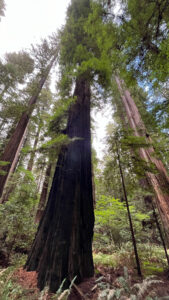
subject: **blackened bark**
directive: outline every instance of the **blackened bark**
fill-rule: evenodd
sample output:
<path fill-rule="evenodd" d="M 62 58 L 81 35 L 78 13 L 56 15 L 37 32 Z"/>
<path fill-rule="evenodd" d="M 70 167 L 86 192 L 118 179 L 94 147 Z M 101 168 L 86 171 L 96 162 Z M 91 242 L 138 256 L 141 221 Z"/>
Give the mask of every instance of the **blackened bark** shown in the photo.
<path fill-rule="evenodd" d="M 9 176 L 8 176 L 11 171 L 11 168 L 14 160 L 17 160 L 17 157 L 19 154 L 20 147 L 24 134 L 26 131 L 31 114 L 34 108 L 34 104 L 35 104 L 42 89 L 45 82 L 54 63 L 56 59 L 57 55 L 55 55 L 48 66 L 41 79 L 39 82 L 35 92 L 33 96 L 30 98 L 27 111 L 23 113 L 16 127 L 16 128 L 9 141 L 5 148 L 4 152 L 0 158 L 0 162 L 1 161 L 9 162 L 9 164 L 5 166 L 0 166 L 0 171 L 3 171 L 7 173 L 4 175 L 0 175 L 0 197 L 1 197 L 4 187 Z"/>
<path fill-rule="evenodd" d="M 90 113 L 90 86 L 86 79 L 81 78 L 77 80 L 74 96 L 77 97 L 76 102 L 70 107 L 67 129 L 67 135 L 75 140 L 63 147 L 59 155 L 51 189 L 47 205 L 39 226 L 33 245 L 32 249 L 26 264 L 27 271 L 38 270 L 38 285 L 41 290 L 45 285 L 49 285 L 50 290 L 54 292 L 58 289 L 62 281 L 66 278 L 65 288 L 76 275 L 78 283 L 85 278 L 93 276 L 94 271 L 92 253 L 92 244 L 94 220 L 92 186 L 91 153 Z"/>
<path fill-rule="evenodd" d="M 49 180 L 51 172 L 52 165 L 50 164 L 49 164 L 46 170 L 45 178 L 44 180 L 41 194 L 36 215 L 35 220 L 36 223 L 39 223 L 43 214 L 45 207 L 47 197 L 49 182 Z"/>

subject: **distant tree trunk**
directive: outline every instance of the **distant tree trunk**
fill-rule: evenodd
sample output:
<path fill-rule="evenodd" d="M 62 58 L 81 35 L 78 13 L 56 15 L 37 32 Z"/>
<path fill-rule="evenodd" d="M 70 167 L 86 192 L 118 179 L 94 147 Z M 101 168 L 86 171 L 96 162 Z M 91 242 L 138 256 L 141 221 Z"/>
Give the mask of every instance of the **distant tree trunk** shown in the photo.
<path fill-rule="evenodd" d="M 159 234 L 164 250 L 167 261 L 168 267 L 169 265 L 169 256 L 168 256 L 166 244 L 164 239 L 160 224 L 158 220 L 158 217 L 155 210 L 153 203 L 152 202 L 153 214 L 155 221 Z"/>
<path fill-rule="evenodd" d="M 41 128 L 41 126 L 38 126 L 37 132 L 35 138 L 32 150 L 28 164 L 27 168 L 29 171 L 33 171 L 32 170 L 34 163 L 35 156 L 35 152 L 39 139 L 40 132 Z"/>
<path fill-rule="evenodd" d="M 124 197 L 125 199 L 126 205 L 128 216 L 129 221 L 130 229 L 132 240 L 135 256 L 137 267 L 138 275 L 141 276 L 142 276 L 140 262 L 137 249 L 137 245 L 134 232 L 133 224 L 131 216 L 129 204 L 127 194 L 124 178 L 121 163 L 119 148 L 117 140 L 116 143 L 117 158 L 119 166 L 120 174 L 123 190 Z"/>
<path fill-rule="evenodd" d="M 27 127 L 23 133 L 23 135 L 19 145 L 18 144 L 18 149 L 17 149 L 15 157 L 12 163 L 8 173 L 6 177 L 6 182 L 4 183 L 7 183 L 9 178 L 10 178 L 12 173 L 14 173 L 18 163 L 20 156 L 20 151 L 24 144 L 27 133 Z M 6 186 L 5 184 L 0 198 L 0 202 L 1 204 L 7 201 L 8 201 L 9 196 L 12 191 L 13 191 L 15 187 L 12 183 L 6 191 Z M 1 179 L 1 174 L 0 176 L 0 181 Z"/>
<path fill-rule="evenodd" d="M 49 182 L 51 171 L 52 166 L 53 165 L 49 164 L 46 170 L 45 178 L 43 184 L 42 190 L 39 203 L 35 219 L 36 224 L 37 223 L 39 223 L 43 214 L 45 207 L 47 196 L 49 184 Z"/>
<path fill-rule="evenodd" d="M 116 81 L 122 100 L 127 116 L 130 126 L 133 131 L 135 136 L 145 137 L 146 141 L 150 144 L 150 147 L 140 148 L 139 151 L 140 158 L 149 163 L 153 163 L 156 168 L 158 173 L 156 174 L 149 172 L 144 172 L 148 180 L 149 184 L 153 189 L 155 193 L 156 197 L 156 204 L 159 211 L 162 222 L 167 234 L 167 239 L 169 243 L 169 178 L 166 170 L 161 160 L 157 159 L 154 155 L 155 153 L 154 149 L 151 144 L 151 138 L 147 132 L 144 124 L 137 107 L 128 90 L 123 89 L 123 84 L 120 79 L 116 77 Z"/>
<path fill-rule="evenodd" d="M 44 176 L 44 168 L 41 167 L 40 170 L 37 182 L 37 192 L 40 193 L 41 191 L 43 178 Z M 44 163 L 45 165 L 45 162 Z"/>
<path fill-rule="evenodd" d="M 43 289 L 46 284 L 49 285 L 51 291 L 55 292 L 58 288 L 63 280 L 66 278 L 65 289 L 76 275 L 78 283 L 85 278 L 93 276 L 94 271 L 92 253 L 92 244 L 94 220 L 92 185 L 91 154 L 90 112 L 90 87 L 89 83 L 86 79 L 80 78 L 76 82 L 75 92 L 76 102 L 70 107 L 66 133 L 69 137 L 74 139 L 66 146 L 62 147 L 58 160 L 47 204 L 36 235 L 31 252 L 26 263 L 27 271 L 38 270 L 38 288 Z"/>
<path fill-rule="evenodd" d="M 3 189 L 8 178 L 9 172 L 11 172 L 11 168 L 14 161 L 15 159 L 16 161 L 19 154 L 21 142 L 23 138 L 23 136 L 27 128 L 29 120 L 35 104 L 41 91 L 46 80 L 52 67 L 54 62 L 56 59 L 57 55 L 55 55 L 51 61 L 44 74 L 38 84 L 33 96 L 30 98 L 27 111 L 24 112 L 21 117 L 16 127 L 16 128 L 9 141 L 5 148 L 4 152 L 0 158 L 0 162 L 1 161 L 9 162 L 9 164 L 5 166 L 0 166 L 0 171 L 3 171 L 7 173 L 4 175 L 0 175 L 0 197 L 1 197 L 3 190 Z"/>

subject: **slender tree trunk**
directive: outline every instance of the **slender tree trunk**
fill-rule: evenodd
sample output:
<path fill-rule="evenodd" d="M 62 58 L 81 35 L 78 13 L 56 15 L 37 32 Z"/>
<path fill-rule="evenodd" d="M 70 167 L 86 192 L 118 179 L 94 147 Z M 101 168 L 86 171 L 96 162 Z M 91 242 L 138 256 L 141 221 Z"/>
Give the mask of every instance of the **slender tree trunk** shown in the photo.
<path fill-rule="evenodd" d="M 168 267 L 169 265 L 169 256 L 168 256 L 166 244 L 163 236 L 159 221 L 158 222 L 158 217 L 155 210 L 153 203 L 152 204 L 153 214 L 157 228 L 159 232 L 160 237 L 164 250 L 167 261 Z"/>
<path fill-rule="evenodd" d="M 128 90 L 123 89 L 123 84 L 120 79 L 116 77 L 116 81 L 122 100 L 128 119 L 131 129 L 133 129 L 134 135 L 140 137 L 145 137 L 146 141 L 150 144 L 150 147 L 142 148 L 139 149 L 139 154 L 141 159 L 142 159 L 148 163 L 152 163 L 156 166 L 157 174 L 149 172 L 144 172 L 148 180 L 149 184 L 153 189 L 155 193 L 156 197 L 156 204 L 159 211 L 162 222 L 167 234 L 167 239 L 169 243 L 169 178 L 166 170 L 164 165 L 161 160 L 157 159 L 154 154 L 155 154 L 154 148 L 151 146 L 152 140 L 147 132 L 144 124 L 137 107 Z"/>
<path fill-rule="evenodd" d="M 119 149 L 117 142 L 116 143 L 117 154 L 117 158 L 118 160 L 120 173 L 122 184 L 126 205 L 128 216 L 130 228 L 132 240 L 133 245 L 134 249 L 135 256 L 137 267 L 138 275 L 141 276 L 142 276 L 141 270 L 139 257 L 138 254 L 136 241 L 134 231 L 131 215 L 128 201 L 126 187 L 125 188 L 125 183 L 124 179 L 123 172 L 121 164 Z"/>
<path fill-rule="evenodd" d="M 38 178 L 39 176 L 37 183 L 37 192 L 40 193 L 42 188 L 42 184 L 43 178 L 45 174 L 44 173 L 44 168 L 41 168 L 39 174 Z M 45 165 L 45 162 L 44 163 Z"/>
<path fill-rule="evenodd" d="M 39 203 L 35 219 L 36 224 L 37 223 L 39 223 L 43 214 L 45 207 L 47 196 L 49 184 L 49 182 L 51 171 L 52 166 L 53 165 L 49 164 L 46 170 L 45 178 L 44 181 L 41 194 Z"/>
<path fill-rule="evenodd" d="M 40 132 L 41 128 L 40 124 L 38 127 L 38 128 L 35 138 L 32 150 L 33 150 L 31 153 L 27 168 L 29 171 L 33 171 L 32 170 L 34 163 L 35 156 L 35 152 L 39 139 Z"/>
<path fill-rule="evenodd" d="M 74 96 L 76 96 L 76 103 L 70 107 L 67 128 L 67 135 L 73 139 L 68 145 L 63 147 L 59 155 L 51 189 L 46 207 L 38 229 L 31 252 L 26 263 L 26 267 L 28 271 L 38 270 L 38 285 L 41 290 L 46 284 L 49 285 L 51 291 L 55 292 L 58 288 L 63 280 L 66 278 L 65 289 L 76 275 L 78 283 L 85 278 L 93 276 L 94 271 L 92 253 L 92 244 L 94 220 L 92 185 L 91 154 L 90 112 L 90 85 L 86 79 L 80 78 L 76 82 L 76 86 Z"/>
<path fill-rule="evenodd" d="M 12 163 L 8 173 L 6 177 L 6 181 L 4 185 L 0 200 L 0 203 L 3 203 L 7 201 L 10 194 L 15 187 L 13 184 L 9 187 L 9 190 L 8 187 L 6 192 L 6 184 L 8 181 L 8 180 L 12 174 L 13 173 L 14 173 L 18 163 L 19 159 L 20 151 L 25 141 L 25 140 L 27 133 L 27 127 L 24 132 L 21 140 L 19 146 L 18 144 L 18 149 L 17 149 L 15 157 Z M 0 179 L 1 181 L 1 177 L 0 175 Z"/>
<path fill-rule="evenodd" d="M 30 99 L 29 102 L 27 111 L 23 113 L 18 123 L 14 132 L 5 148 L 4 152 L 1 157 L 0 160 L 1 161 L 9 162 L 9 164 L 5 166 L 0 166 L 0 171 L 3 171 L 7 173 L 4 175 L 0 175 L 0 197 L 1 197 L 6 181 L 7 181 L 9 172 L 11 172 L 11 168 L 14 161 L 15 160 L 17 160 L 17 156 L 19 155 L 20 147 L 21 142 L 23 138 L 23 136 L 27 128 L 29 120 L 35 104 L 41 91 L 46 80 L 52 67 L 54 62 L 56 59 L 57 55 L 55 55 L 51 61 L 44 74 L 39 82 L 34 94 Z"/>

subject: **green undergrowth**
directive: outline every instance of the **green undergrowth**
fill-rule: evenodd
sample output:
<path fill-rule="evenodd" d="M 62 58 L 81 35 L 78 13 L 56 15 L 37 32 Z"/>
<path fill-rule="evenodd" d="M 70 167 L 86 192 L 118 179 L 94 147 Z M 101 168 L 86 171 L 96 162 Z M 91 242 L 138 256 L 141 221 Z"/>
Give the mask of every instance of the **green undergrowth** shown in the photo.
<path fill-rule="evenodd" d="M 128 263 L 125 265 L 130 265 L 130 262 L 134 259 L 131 257 L 131 253 L 126 253 L 126 256 L 122 256 L 124 255 L 120 253 L 121 254 L 116 253 L 112 254 L 107 254 L 99 252 L 100 253 L 94 253 L 93 258 L 94 258 L 94 262 L 96 266 L 101 265 L 101 266 L 117 268 L 117 267 L 124 266 L 125 262 Z M 133 261 L 132 264 L 133 266 Z"/>
<path fill-rule="evenodd" d="M 55 294 L 51 294 L 48 287 L 46 287 L 41 291 L 35 288 L 26 288 L 18 283 L 17 280 L 15 272 L 21 267 L 23 267 L 23 262 L 25 262 L 25 258 L 21 257 L 14 265 L 4 269 L 0 269 L 0 300 L 45 300 L 49 299 L 54 300 L 67 300 L 72 288 L 72 286 L 76 278 L 76 277 L 73 279 L 68 289 L 63 291 L 63 287 L 65 280 L 64 280 Z M 50 298 L 48 298 L 49 296 L 50 294 Z"/>
<path fill-rule="evenodd" d="M 10 266 L 6 268 L 0 269 L 0 299 L 3 300 L 16 300 L 14 299 L 26 300 L 28 299 L 35 300 L 33 293 L 32 292 L 32 296 L 30 299 L 30 290 L 25 289 L 20 285 L 16 282 L 14 273 L 15 273 L 17 269 L 18 269 L 24 265 L 26 259 L 26 255 L 20 255 L 16 254 L 11 257 L 11 264 Z"/>
<path fill-rule="evenodd" d="M 6 269 L 0 270 L 0 299 L 3 300 L 11 300 L 20 299 L 24 300 L 28 299 L 27 296 L 28 291 L 25 289 L 24 289 L 16 282 L 15 281 L 13 277 L 14 277 L 14 272 L 16 271 L 16 267 L 9 267 Z M 33 300 L 33 298 L 31 299 Z"/>
<path fill-rule="evenodd" d="M 44 289 L 41 293 L 34 289 L 28 288 L 30 289 L 25 288 L 18 283 L 14 272 L 25 265 L 26 255 L 15 254 L 11 258 L 11 264 L 8 268 L 0 269 L 0 299 L 3 300 L 16 300 L 14 299 L 27 300 L 44 299 L 48 291 Z M 106 273 L 109 272 L 108 268 L 112 268 L 115 270 L 121 269 L 122 271 L 124 267 L 129 270 L 131 275 L 133 279 L 138 279 L 135 261 L 134 252 L 131 244 L 128 243 L 121 248 L 112 250 L 112 253 L 107 253 L 99 252 L 95 249 L 93 253 L 94 260 L 95 266 L 95 274 L 100 273 L 100 267 L 107 268 Z M 162 275 L 163 277 L 163 272 L 167 269 L 167 265 L 165 257 L 163 248 L 159 246 L 150 244 L 138 245 L 138 250 L 140 259 L 143 278 L 148 278 L 154 275 L 158 276 L 160 279 Z M 53 299 L 57 299 L 57 295 L 52 295 Z M 67 297 L 68 293 L 68 289 L 66 293 L 65 296 Z M 115 292 L 119 292 L 118 288 L 113 287 L 118 290 Z"/>
<path fill-rule="evenodd" d="M 149 244 L 144 244 L 146 245 L 138 245 L 138 250 L 140 261 L 142 272 L 144 277 L 146 277 L 152 275 L 159 275 L 169 268 L 168 267 L 163 248 L 162 247 Z M 94 261 L 96 268 L 96 270 L 98 266 L 116 268 L 114 269 L 126 266 L 131 269 L 136 270 L 135 258 L 133 249 L 132 249 L 131 245 L 127 245 L 122 248 L 117 250 L 117 249 L 111 252 L 113 253 L 106 253 L 98 252 L 98 254 L 95 250 L 93 254 Z"/>
<path fill-rule="evenodd" d="M 38 298 L 37 292 L 36 294 L 32 288 L 32 290 L 28 289 L 24 289 L 23 287 L 16 283 L 12 280 L 10 280 L 4 284 L 0 291 L 0 299 L 3 300 L 29 300 L 29 299 L 33 300 L 37 300 L 38 299 L 37 296 Z"/>

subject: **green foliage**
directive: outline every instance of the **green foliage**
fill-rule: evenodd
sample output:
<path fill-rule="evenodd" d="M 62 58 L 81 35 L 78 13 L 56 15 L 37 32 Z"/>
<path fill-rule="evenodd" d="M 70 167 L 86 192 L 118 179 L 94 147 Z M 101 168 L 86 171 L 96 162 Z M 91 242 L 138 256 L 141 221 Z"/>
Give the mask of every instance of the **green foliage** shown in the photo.
<path fill-rule="evenodd" d="M 6 166 L 10 164 L 10 162 L 6 161 L 2 161 L 1 159 L 0 164 L 0 166 Z"/>
<path fill-rule="evenodd" d="M 30 152 L 31 150 L 31 149 L 30 145 L 28 145 L 24 146 L 21 150 L 24 154 L 26 154 Z"/>
<path fill-rule="evenodd" d="M 9 196 L 8 201 L 3 204 L 0 204 L 0 226 L 1 252 L 2 250 L 9 259 L 11 255 L 17 249 L 22 252 L 27 251 L 31 245 L 34 233 L 36 229 L 36 225 L 34 224 L 34 220 L 35 208 L 37 204 L 37 188 L 32 173 L 24 168 L 20 168 L 17 173 L 14 174 L 9 184 L 12 191 Z"/>
<path fill-rule="evenodd" d="M 0 161 L 0 166 L 3 166 L 1 167 L 6 166 L 10 164 L 10 162 L 4 161 Z M 2 170 L 0 170 L 0 174 L 2 175 L 6 175 L 6 172 Z"/>
<path fill-rule="evenodd" d="M 72 97 L 62 100 L 58 100 L 54 108 L 52 116 L 50 116 L 49 121 L 49 132 L 54 134 L 55 135 L 61 133 L 66 127 L 66 122 L 68 114 L 68 112 L 72 104 L 76 101 L 76 97 Z"/>
<path fill-rule="evenodd" d="M 128 136 L 130 135 L 127 136 L 122 139 L 121 140 L 122 145 L 129 147 L 132 147 L 133 149 L 137 147 L 137 148 L 144 147 L 148 147 L 151 145 L 147 143 L 149 142 L 147 142 L 145 137 L 132 136 Z"/>
<path fill-rule="evenodd" d="M 14 72 L 13 76 L 16 78 L 19 83 L 23 83 L 23 82 L 25 75 L 30 74 L 33 72 L 34 66 L 34 62 L 33 60 L 27 52 L 22 51 L 17 53 L 15 52 L 11 53 L 7 53 L 5 58 L 6 58 L 7 65 L 11 72 Z"/>
<path fill-rule="evenodd" d="M 38 70 L 39 74 L 38 73 L 38 78 L 39 78 L 44 75 L 47 71 L 47 66 L 49 66 L 51 60 L 58 52 L 58 46 L 59 38 L 56 32 L 46 38 L 41 39 L 40 43 L 39 43 L 35 45 L 31 45 L 31 55 L 34 61 L 36 69 Z"/>
<path fill-rule="evenodd" d="M 167 78 L 169 73 L 168 72 L 169 68 L 167 59 L 169 51 L 168 44 L 168 34 L 169 10 L 168 1 L 163 1 L 159 2 L 153 1 L 145 1 L 129 0 L 125 2 L 125 6 L 121 18 L 121 36 L 124 42 L 122 48 L 125 54 L 126 59 L 126 63 L 133 70 L 135 75 L 142 78 L 147 76 L 151 80 L 156 84 L 160 81 L 164 82 Z"/>
<path fill-rule="evenodd" d="M 140 259 L 142 272 L 144 277 L 146 277 L 154 275 L 161 275 L 166 269 L 167 271 L 167 263 L 163 247 L 152 243 L 138 243 L 137 246 Z M 96 268 L 96 270 L 98 266 L 108 267 L 110 268 L 118 269 L 121 267 L 127 266 L 127 268 L 132 269 L 136 268 L 135 267 L 135 260 L 133 251 L 133 247 L 131 243 L 132 242 L 129 242 L 125 244 L 119 249 L 113 249 L 113 253 L 101 253 L 103 252 L 94 253 L 93 258 L 94 256 L 94 261 Z M 112 252 L 112 249 L 109 249 L 110 252 Z"/>
<path fill-rule="evenodd" d="M 102 17 L 104 12 L 102 6 L 96 3 L 92 3 L 88 0 L 84 0 L 77 4 L 74 0 L 69 7 L 67 17 L 67 22 L 61 34 L 61 42 L 60 61 L 62 76 L 62 80 L 71 82 L 70 77 L 73 79 L 80 75 L 92 81 L 95 80 L 101 85 L 108 88 L 111 80 L 112 69 L 110 61 L 111 61 L 111 57 L 110 53 L 112 48 L 112 41 L 110 34 L 112 31 L 112 24 L 104 24 L 102 21 Z"/>
<path fill-rule="evenodd" d="M 8 173 L 6 171 L 0 170 L 0 175 L 4 176 Z"/>
<path fill-rule="evenodd" d="M 106 248 L 109 252 L 109 249 L 114 245 L 120 247 L 122 246 L 122 244 L 131 240 L 131 234 L 129 228 L 127 211 L 126 207 L 125 202 L 121 201 L 121 200 L 102 195 L 98 199 L 96 204 L 95 217 L 95 230 L 94 247 L 103 249 L 106 244 Z M 137 232 L 136 236 L 140 237 L 142 229 L 142 221 L 149 220 L 149 215 L 137 210 L 135 206 L 130 204 L 130 211 L 132 215 L 133 223 L 136 232 Z"/>
<path fill-rule="evenodd" d="M 100 253 L 94 254 L 94 259 L 96 266 L 100 266 L 114 269 L 114 273 L 116 274 L 116 267 L 119 271 L 119 267 L 123 268 L 123 275 L 119 277 L 119 276 L 114 280 L 112 284 L 106 282 L 103 276 L 96 280 L 97 286 L 99 290 L 99 295 L 98 299 L 107 299 L 105 300 L 114 299 L 122 299 L 122 297 L 129 297 L 134 300 L 138 299 L 142 300 L 143 299 L 158 299 L 158 288 L 156 291 L 157 286 L 161 287 L 161 284 L 164 283 L 159 277 L 154 276 L 154 274 L 160 275 L 160 273 L 164 271 L 163 265 L 161 264 L 161 260 L 163 257 L 163 249 L 160 247 L 155 247 L 155 251 L 153 251 L 153 245 L 148 244 L 144 244 L 140 245 L 139 250 L 140 254 L 142 254 L 142 264 L 143 276 L 146 276 L 146 278 L 142 280 L 136 276 L 136 274 L 132 275 L 130 271 L 134 268 L 134 262 L 132 252 L 131 243 L 127 249 L 127 247 L 115 252 L 111 255 Z M 145 266 L 150 264 L 146 263 L 144 255 L 148 249 L 152 248 L 151 254 L 151 269 Z M 134 281 L 139 283 L 133 283 L 132 279 L 134 275 Z"/>
<path fill-rule="evenodd" d="M 59 135 L 55 138 L 47 142 L 40 147 L 43 149 L 49 148 L 48 149 L 53 147 L 56 148 L 56 146 L 60 148 L 60 146 L 64 145 L 70 142 L 68 136 L 64 134 L 61 134 Z"/>
<path fill-rule="evenodd" d="M 65 27 L 62 33 L 61 40 L 61 63 L 62 61 L 64 66 L 66 62 L 69 65 L 74 64 L 81 63 L 81 59 L 78 54 L 79 53 L 80 54 L 78 49 L 85 49 L 85 45 L 87 40 L 87 38 L 84 34 L 84 23 L 86 20 L 90 11 L 90 1 L 88 0 L 82 0 L 79 4 L 79 1 L 77 5 L 77 0 L 73 0 L 68 9 L 67 16 L 67 22 Z M 84 57 L 84 52 L 82 52 L 82 56 Z M 74 59 L 76 58 L 77 60 Z"/>
<path fill-rule="evenodd" d="M 5 87 L 5 89 L 2 89 L 7 91 L 8 88 L 14 87 L 18 83 L 24 83 L 25 78 L 26 80 L 27 75 L 32 73 L 34 68 L 34 61 L 26 51 L 21 51 L 17 53 L 15 52 L 11 53 L 7 53 L 5 56 L 5 63 L 0 62 L 0 76 L 1 82 Z"/>
<path fill-rule="evenodd" d="M 97 206 L 95 212 L 95 238 L 100 240 L 101 243 L 105 244 L 105 243 L 109 245 L 113 242 L 116 245 L 120 246 L 122 241 L 122 232 L 125 231 L 126 227 L 127 216 L 125 207 L 124 203 L 122 203 L 117 199 L 112 198 L 102 195 L 98 201 L 97 199 Z"/>
<path fill-rule="evenodd" d="M 64 286 L 66 279 L 63 280 L 60 286 L 56 292 L 55 294 L 51 295 L 51 299 L 56 300 L 60 299 L 61 300 L 67 300 L 71 292 L 72 288 L 73 285 L 76 279 L 76 275 L 73 280 L 72 280 L 68 289 L 64 290 Z M 49 288 L 47 287 L 45 287 L 41 292 L 39 297 L 38 300 L 45 300 L 49 293 Z"/>
<path fill-rule="evenodd" d="M 21 260 L 20 259 L 18 263 L 17 261 L 17 265 L 11 267 L 5 268 L 7 269 L 0 270 L 0 299 L 5 300 L 17 300 L 15 299 L 26 300 L 30 299 L 33 300 L 37 300 L 38 298 L 38 291 L 36 290 L 27 289 L 20 285 L 17 281 L 15 277 L 15 272 L 18 271 L 18 267 L 21 267 L 25 261 Z"/>
<path fill-rule="evenodd" d="M 0 295 L 2 300 L 12 300 L 16 299 L 17 296 L 17 299 L 21 299 L 22 296 L 22 299 L 25 299 L 24 294 L 24 292 L 21 286 L 13 283 L 12 280 L 10 280 L 5 284 L 3 285 L 3 289 L 1 286 L 1 290 Z"/>

